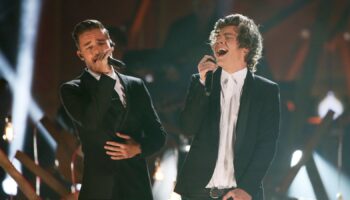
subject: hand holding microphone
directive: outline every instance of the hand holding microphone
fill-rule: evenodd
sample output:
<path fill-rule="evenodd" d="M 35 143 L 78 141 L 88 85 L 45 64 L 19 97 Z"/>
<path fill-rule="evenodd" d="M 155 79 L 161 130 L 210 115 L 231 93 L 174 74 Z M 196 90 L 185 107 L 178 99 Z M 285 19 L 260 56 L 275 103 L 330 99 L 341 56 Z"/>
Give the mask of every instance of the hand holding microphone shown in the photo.
<path fill-rule="evenodd" d="M 89 68 L 93 71 L 100 74 L 107 74 L 111 72 L 112 70 L 112 69 L 108 61 L 112 54 L 113 50 L 113 48 L 109 48 L 102 51 L 95 55 L 90 64 Z"/>
<path fill-rule="evenodd" d="M 205 91 L 207 96 L 210 96 L 212 88 L 213 80 L 213 71 L 215 71 L 216 70 L 218 66 L 217 65 L 214 57 L 209 55 L 205 55 L 201 60 L 198 65 L 198 69 L 200 76 L 201 82 L 204 82 L 205 84 Z"/>
<path fill-rule="evenodd" d="M 97 55 L 95 59 L 95 65 L 91 67 L 95 72 L 107 74 L 111 72 L 112 70 L 112 66 L 119 68 L 125 68 L 125 63 L 120 60 L 113 58 L 112 55 L 113 49 L 111 48 L 112 49 L 107 49 L 103 52 Z"/>

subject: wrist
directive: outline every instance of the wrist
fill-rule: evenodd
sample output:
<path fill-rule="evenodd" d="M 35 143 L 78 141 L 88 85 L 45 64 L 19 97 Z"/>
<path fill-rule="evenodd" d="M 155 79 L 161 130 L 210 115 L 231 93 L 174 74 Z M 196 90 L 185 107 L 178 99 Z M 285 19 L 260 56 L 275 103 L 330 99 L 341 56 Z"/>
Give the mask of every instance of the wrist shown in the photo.
<path fill-rule="evenodd" d="M 205 85 L 205 79 L 200 78 L 199 81 L 202 85 Z"/>

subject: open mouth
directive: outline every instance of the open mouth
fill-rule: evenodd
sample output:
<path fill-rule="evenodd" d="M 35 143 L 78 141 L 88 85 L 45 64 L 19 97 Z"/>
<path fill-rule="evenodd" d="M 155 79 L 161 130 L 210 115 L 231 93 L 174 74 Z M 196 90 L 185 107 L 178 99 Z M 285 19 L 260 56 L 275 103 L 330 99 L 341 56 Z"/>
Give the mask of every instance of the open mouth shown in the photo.
<path fill-rule="evenodd" d="M 224 49 L 220 49 L 216 52 L 218 56 L 222 56 L 226 54 L 228 51 L 229 50 Z"/>
<path fill-rule="evenodd" d="M 98 60 L 98 56 L 97 56 L 92 59 L 93 63 L 96 63 Z"/>

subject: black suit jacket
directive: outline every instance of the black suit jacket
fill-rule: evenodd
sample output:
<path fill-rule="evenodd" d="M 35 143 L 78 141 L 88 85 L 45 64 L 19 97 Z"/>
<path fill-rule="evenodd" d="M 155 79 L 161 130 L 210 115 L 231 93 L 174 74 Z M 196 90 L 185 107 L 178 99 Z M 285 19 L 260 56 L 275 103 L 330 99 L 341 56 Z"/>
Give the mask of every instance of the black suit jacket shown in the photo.
<path fill-rule="evenodd" d="M 117 94 L 114 89 L 115 80 L 103 74 L 98 82 L 90 73 L 84 71 L 78 78 L 69 82 L 65 83 L 61 86 L 61 100 L 67 112 L 76 126 L 78 130 L 84 154 L 84 169 L 82 187 L 80 193 L 79 199 L 126 199 L 130 200 L 137 199 L 152 199 L 150 183 L 145 157 L 159 150 L 165 144 L 165 132 L 154 108 L 149 94 L 142 80 L 137 78 L 127 76 L 117 73 L 123 85 L 127 103 L 125 109 L 122 105 Z M 115 161 L 112 160 L 106 155 L 104 147 L 106 141 L 112 140 L 121 142 L 123 141 L 114 134 L 120 132 L 130 136 L 141 145 L 142 154 L 130 159 Z"/>
<path fill-rule="evenodd" d="M 236 138 L 234 146 L 234 163 L 235 175 L 238 187 L 243 189 L 249 193 L 255 199 L 263 199 L 262 180 L 267 171 L 275 152 L 276 143 L 279 132 L 280 111 L 279 94 L 279 89 L 277 84 L 259 76 L 255 75 L 248 71 L 243 87 L 236 130 Z M 185 106 L 180 119 L 181 125 L 184 131 L 190 134 L 194 134 L 192 145 L 178 179 L 175 191 L 185 196 L 188 196 L 205 188 L 213 174 L 218 154 L 220 113 L 220 97 L 221 87 L 220 83 L 221 73 L 221 67 L 214 73 L 213 88 L 212 94 L 209 97 L 205 95 L 204 86 L 200 83 L 198 74 L 192 76 L 190 87 L 187 96 Z"/>

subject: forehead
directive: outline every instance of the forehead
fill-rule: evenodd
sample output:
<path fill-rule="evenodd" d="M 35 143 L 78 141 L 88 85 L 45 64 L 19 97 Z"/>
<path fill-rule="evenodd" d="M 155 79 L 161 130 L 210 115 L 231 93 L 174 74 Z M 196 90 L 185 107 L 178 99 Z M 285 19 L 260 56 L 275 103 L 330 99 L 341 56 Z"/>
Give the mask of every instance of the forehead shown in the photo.
<path fill-rule="evenodd" d="M 237 35 L 237 27 L 232 25 L 227 25 L 229 26 L 225 26 L 221 28 L 216 31 L 217 35 L 226 34 L 230 34 Z"/>
<path fill-rule="evenodd" d="M 79 42 L 80 44 L 84 44 L 86 42 L 93 40 L 99 40 L 108 39 L 107 35 L 104 30 L 97 28 L 95 29 L 88 30 L 84 32 L 79 35 Z"/>

